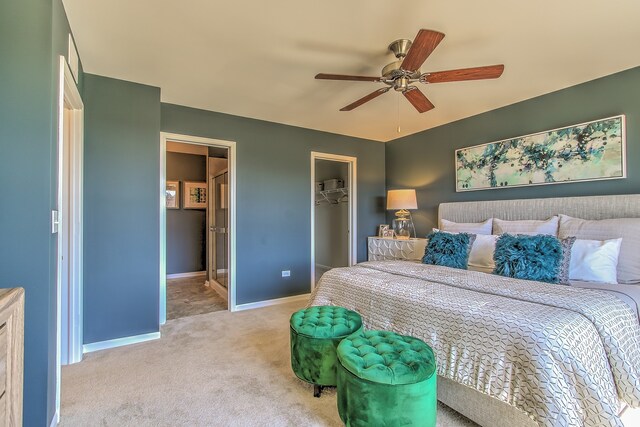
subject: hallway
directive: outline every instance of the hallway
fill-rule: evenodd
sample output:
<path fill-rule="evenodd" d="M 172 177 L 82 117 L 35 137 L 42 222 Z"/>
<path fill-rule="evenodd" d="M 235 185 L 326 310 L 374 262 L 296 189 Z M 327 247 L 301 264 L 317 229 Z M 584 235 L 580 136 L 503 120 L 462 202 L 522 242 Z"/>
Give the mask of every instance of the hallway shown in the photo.
<path fill-rule="evenodd" d="M 214 290 L 204 285 L 205 276 L 188 278 L 172 279 L 167 279 L 167 320 L 169 320 L 225 310 L 227 309 L 227 302 Z"/>

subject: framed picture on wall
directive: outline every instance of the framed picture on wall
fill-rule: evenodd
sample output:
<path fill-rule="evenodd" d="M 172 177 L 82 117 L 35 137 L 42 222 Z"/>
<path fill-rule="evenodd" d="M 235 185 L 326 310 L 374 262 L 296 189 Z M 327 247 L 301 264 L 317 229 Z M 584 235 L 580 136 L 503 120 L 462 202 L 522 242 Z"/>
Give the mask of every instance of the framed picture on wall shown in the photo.
<path fill-rule="evenodd" d="M 184 182 L 183 197 L 183 209 L 206 209 L 207 205 L 207 182 Z"/>
<path fill-rule="evenodd" d="M 180 189 L 179 181 L 166 181 L 166 192 L 165 194 L 166 206 L 167 209 L 179 209 Z"/>

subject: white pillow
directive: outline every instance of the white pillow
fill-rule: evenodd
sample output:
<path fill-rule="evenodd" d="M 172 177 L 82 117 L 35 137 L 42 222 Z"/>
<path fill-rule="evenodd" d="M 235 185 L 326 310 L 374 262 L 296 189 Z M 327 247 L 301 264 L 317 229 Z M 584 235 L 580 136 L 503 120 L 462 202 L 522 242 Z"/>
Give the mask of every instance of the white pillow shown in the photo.
<path fill-rule="evenodd" d="M 493 218 L 491 218 L 481 223 L 458 223 L 450 221 L 443 219 L 440 220 L 440 229 L 443 231 L 455 233 L 468 233 L 486 235 L 492 235 Z"/>
<path fill-rule="evenodd" d="M 510 221 L 494 218 L 493 227 L 493 234 L 499 235 L 508 233 L 509 234 L 538 235 L 540 234 L 557 236 L 558 232 L 559 220 L 559 216 L 554 216 L 546 220 L 528 220 Z"/>
<path fill-rule="evenodd" d="M 488 273 L 493 273 L 495 266 L 494 255 L 496 242 L 499 236 L 495 235 L 483 235 L 477 234 L 469 255 L 468 266 L 468 270 L 478 271 Z"/>
<path fill-rule="evenodd" d="M 640 284 L 640 278 L 640 233 L 640 218 L 623 218 L 596 220 L 585 220 L 564 215 L 560 215 L 560 222 L 558 234 L 560 239 L 570 236 L 573 236 L 579 239 L 587 239 L 604 241 L 609 239 L 624 238 L 621 247 L 618 263 L 617 282 L 625 284 Z"/>
<path fill-rule="evenodd" d="M 575 280 L 617 284 L 617 267 L 622 239 L 623 238 L 604 240 L 605 241 L 577 239 L 572 247 L 569 271 L 569 280 Z"/>

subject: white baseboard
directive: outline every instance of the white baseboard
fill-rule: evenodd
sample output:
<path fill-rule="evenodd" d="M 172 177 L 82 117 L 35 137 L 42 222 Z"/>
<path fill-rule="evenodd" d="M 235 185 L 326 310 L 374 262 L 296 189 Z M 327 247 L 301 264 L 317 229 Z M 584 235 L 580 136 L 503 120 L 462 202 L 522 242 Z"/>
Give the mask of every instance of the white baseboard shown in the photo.
<path fill-rule="evenodd" d="M 60 414 L 58 410 L 57 409 L 53 417 L 52 418 L 50 425 L 50 427 L 54 427 L 58 425 L 60 420 Z"/>
<path fill-rule="evenodd" d="M 228 301 L 228 289 L 224 287 L 214 280 L 209 280 L 205 282 L 205 285 L 215 291 L 222 298 L 226 301 Z"/>
<path fill-rule="evenodd" d="M 139 343 L 152 340 L 159 339 L 161 336 L 160 332 L 153 332 L 150 333 L 127 337 L 117 338 L 115 339 L 98 342 L 83 345 L 83 354 L 101 350 Z"/>
<path fill-rule="evenodd" d="M 166 278 L 169 279 L 187 278 L 196 277 L 206 276 L 206 271 L 199 271 L 195 272 L 178 273 L 172 274 L 167 274 Z"/>
<path fill-rule="evenodd" d="M 236 305 L 234 312 L 235 311 L 240 311 L 259 308 L 264 307 L 292 302 L 297 301 L 301 301 L 308 300 L 310 293 L 305 294 L 292 296 L 274 299 L 255 302 Z"/>

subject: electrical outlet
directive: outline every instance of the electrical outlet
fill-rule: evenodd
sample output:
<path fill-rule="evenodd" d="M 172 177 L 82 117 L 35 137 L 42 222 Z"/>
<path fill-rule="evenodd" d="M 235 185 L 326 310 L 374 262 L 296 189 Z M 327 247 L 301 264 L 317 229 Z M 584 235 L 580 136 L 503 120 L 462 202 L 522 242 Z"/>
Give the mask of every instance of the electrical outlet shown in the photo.
<path fill-rule="evenodd" d="M 283 270 L 282 273 L 282 277 L 290 277 L 291 274 L 290 270 Z"/>

